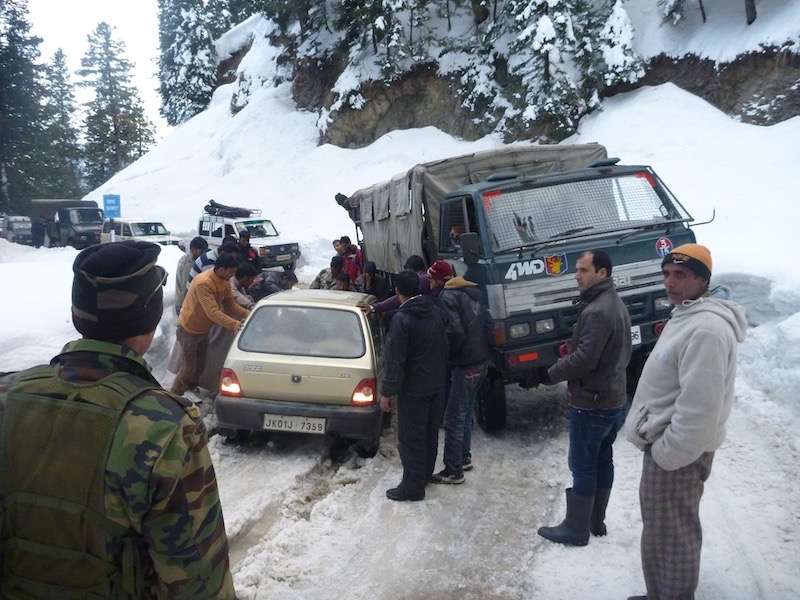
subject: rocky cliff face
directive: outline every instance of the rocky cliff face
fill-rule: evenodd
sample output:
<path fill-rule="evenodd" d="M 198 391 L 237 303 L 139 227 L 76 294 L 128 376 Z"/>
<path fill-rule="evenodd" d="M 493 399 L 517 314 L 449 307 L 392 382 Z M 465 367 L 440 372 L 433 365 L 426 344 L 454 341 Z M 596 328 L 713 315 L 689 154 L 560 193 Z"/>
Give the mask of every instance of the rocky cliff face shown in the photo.
<path fill-rule="evenodd" d="M 734 62 L 716 65 L 713 61 L 688 56 L 678 60 L 662 56 L 656 58 L 648 65 L 646 76 L 634 85 L 622 86 L 608 90 L 607 97 L 645 85 L 655 85 L 670 82 L 701 97 L 728 114 L 749 123 L 767 125 L 779 122 L 800 114 L 800 55 L 777 49 L 766 49 L 761 52 L 741 56 Z M 476 121 L 476 116 L 463 109 L 457 94 L 457 82 L 437 76 L 434 68 L 422 67 L 391 83 L 375 82 L 361 91 L 368 103 L 360 110 L 345 109 L 331 113 L 331 121 L 321 141 L 343 147 L 364 147 L 390 130 L 434 126 L 462 139 L 473 140 L 488 134 L 493 127 L 489 123 Z M 300 107 L 313 110 L 329 107 L 333 101 L 330 90 L 341 68 L 337 64 L 319 65 L 297 64 L 293 84 L 295 99 Z M 547 129 L 534 125 L 507 133 L 507 142 L 549 136 Z"/>

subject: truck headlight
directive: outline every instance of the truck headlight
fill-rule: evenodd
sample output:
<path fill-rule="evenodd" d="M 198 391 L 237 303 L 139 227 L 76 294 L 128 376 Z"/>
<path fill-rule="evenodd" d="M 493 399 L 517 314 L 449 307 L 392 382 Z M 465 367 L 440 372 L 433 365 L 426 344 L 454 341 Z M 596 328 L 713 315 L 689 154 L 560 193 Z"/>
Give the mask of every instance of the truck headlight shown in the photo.
<path fill-rule="evenodd" d="M 662 311 L 669 310 L 673 307 L 671 303 L 667 297 L 657 297 L 654 302 L 654 307 L 656 311 Z"/>
<path fill-rule="evenodd" d="M 528 323 L 521 323 L 509 326 L 509 335 L 512 339 L 516 339 L 529 336 L 530 334 L 530 327 Z"/>
<path fill-rule="evenodd" d="M 535 329 L 537 334 L 543 334 L 552 332 L 555 328 L 553 319 L 551 318 L 540 320 L 535 322 Z"/>

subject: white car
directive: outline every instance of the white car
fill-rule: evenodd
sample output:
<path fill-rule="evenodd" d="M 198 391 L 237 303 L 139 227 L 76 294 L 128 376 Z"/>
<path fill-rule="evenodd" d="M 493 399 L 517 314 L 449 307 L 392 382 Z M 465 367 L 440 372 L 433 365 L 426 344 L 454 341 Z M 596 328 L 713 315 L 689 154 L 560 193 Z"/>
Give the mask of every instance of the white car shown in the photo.
<path fill-rule="evenodd" d="M 184 249 L 184 244 L 181 239 L 171 235 L 161 222 L 138 218 L 107 218 L 103 223 L 101 235 L 101 243 L 127 240 L 146 241 L 163 245 L 176 245 Z"/>
<path fill-rule="evenodd" d="M 226 236 L 238 240 L 242 232 L 248 232 L 250 236 L 250 245 L 258 254 L 260 263 L 262 268 L 282 267 L 293 270 L 301 254 L 299 243 L 283 238 L 270 220 L 262 218 L 260 210 L 226 206 L 211 200 L 198 221 L 198 232 L 208 243 L 210 248 L 218 247 Z"/>

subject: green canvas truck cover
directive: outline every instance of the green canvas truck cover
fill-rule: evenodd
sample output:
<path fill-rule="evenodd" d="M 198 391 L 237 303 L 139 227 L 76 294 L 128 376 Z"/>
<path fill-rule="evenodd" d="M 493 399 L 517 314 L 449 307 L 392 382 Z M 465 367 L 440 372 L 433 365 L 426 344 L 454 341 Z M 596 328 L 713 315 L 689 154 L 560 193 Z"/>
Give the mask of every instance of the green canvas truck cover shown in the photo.
<path fill-rule="evenodd" d="M 379 269 L 395 273 L 401 271 L 408 256 L 415 254 L 424 256 L 422 243 L 423 237 L 436 241 L 439 234 L 440 206 L 447 194 L 463 186 L 484 181 L 493 173 L 515 173 L 519 175 L 530 175 L 580 169 L 607 157 L 606 148 L 598 144 L 574 145 L 516 145 L 419 164 L 389 180 L 359 190 L 340 202 L 350 213 L 363 232 L 363 247 L 369 260 L 374 261 Z M 437 244 L 431 243 L 429 248 L 434 258 Z"/>

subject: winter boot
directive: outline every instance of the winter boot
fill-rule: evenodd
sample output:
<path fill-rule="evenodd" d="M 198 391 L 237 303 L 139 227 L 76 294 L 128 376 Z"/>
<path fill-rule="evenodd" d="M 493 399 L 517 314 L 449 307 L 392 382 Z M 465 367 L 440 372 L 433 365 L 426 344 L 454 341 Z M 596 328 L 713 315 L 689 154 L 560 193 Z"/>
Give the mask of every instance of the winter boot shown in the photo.
<path fill-rule="evenodd" d="M 581 546 L 587 545 L 589 538 L 589 524 L 594 502 L 594 496 L 580 496 L 572 493 L 572 488 L 567 488 L 566 493 L 567 512 L 565 519 L 560 525 L 553 527 L 540 527 L 537 534 L 551 541 L 568 545 Z"/>
<path fill-rule="evenodd" d="M 607 529 L 604 521 L 611 490 L 609 489 L 597 489 L 595 495 L 593 509 L 590 524 L 590 532 L 595 536 L 603 536 L 607 534 Z"/>

